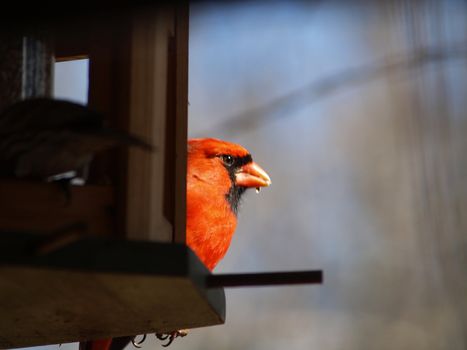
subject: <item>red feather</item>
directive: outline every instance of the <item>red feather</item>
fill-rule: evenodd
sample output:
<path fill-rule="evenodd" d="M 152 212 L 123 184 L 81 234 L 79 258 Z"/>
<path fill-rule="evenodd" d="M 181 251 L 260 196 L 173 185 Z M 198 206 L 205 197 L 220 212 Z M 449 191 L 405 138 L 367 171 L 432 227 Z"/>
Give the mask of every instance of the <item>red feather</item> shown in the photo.
<path fill-rule="evenodd" d="M 188 146 L 187 198 L 187 230 L 186 234 L 187 244 L 211 271 L 223 257 L 227 251 L 237 224 L 237 219 L 228 202 L 226 196 L 232 184 L 229 174 L 221 159 L 216 156 L 227 154 L 238 157 L 248 156 L 248 151 L 241 146 L 214 139 L 197 139 L 189 141 Z"/>

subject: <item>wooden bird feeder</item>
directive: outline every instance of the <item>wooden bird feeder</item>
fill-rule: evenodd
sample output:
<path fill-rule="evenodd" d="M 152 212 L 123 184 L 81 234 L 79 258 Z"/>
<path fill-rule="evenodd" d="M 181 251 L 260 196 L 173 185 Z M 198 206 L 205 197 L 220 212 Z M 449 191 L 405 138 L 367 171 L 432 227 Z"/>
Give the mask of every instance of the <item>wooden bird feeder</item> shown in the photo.
<path fill-rule="evenodd" d="M 100 5 L 83 6 L 74 12 L 60 2 L 54 12 L 42 8 L 17 9 L 2 19 L 2 31 L 0 73 L 0 109 L 22 98 L 50 95 L 54 62 L 87 57 L 89 61 L 89 82 L 88 105 L 104 114 L 109 125 L 135 134 L 155 146 L 155 153 L 137 149 L 117 149 L 98 156 L 92 163 L 86 185 L 72 187 L 70 202 L 57 184 L 7 179 L 0 179 L 0 348 L 24 347 L 168 331 L 221 324 L 225 319 L 225 298 L 222 285 L 255 284 L 250 275 L 222 281 L 211 274 L 185 244 L 186 196 L 186 167 L 188 68 L 188 2 L 180 2 L 156 8 L 143 2 L 135 2 L 112 11 Z M 298 276 L 288 280 L 293 283 L 321 282 L 321 272 Z M 263 276 L 262 283 L 278 283 L 274 276 Z"/>

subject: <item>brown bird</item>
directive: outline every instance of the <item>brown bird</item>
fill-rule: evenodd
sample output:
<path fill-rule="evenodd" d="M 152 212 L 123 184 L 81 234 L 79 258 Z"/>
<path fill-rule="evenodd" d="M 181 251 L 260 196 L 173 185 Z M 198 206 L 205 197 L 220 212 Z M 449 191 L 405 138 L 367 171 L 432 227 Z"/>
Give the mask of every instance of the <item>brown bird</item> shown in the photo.
<path fill-rule="evenodd" d="M 88 164 L 96 153 L 103 151 L 121 144 L 126 145 L 133 145 L 147 149 L 152 151 L 152 146 L 136 137 L 120 131 L 104 127 L 103 115 L 87 107 L 71 102 L 46 98 L 35 98 L 18 102 L 6 108 L 0 115 L 0 175 L 21 178 L 27 178 L 46 179 L 55 175 L 77 170 Z"/>

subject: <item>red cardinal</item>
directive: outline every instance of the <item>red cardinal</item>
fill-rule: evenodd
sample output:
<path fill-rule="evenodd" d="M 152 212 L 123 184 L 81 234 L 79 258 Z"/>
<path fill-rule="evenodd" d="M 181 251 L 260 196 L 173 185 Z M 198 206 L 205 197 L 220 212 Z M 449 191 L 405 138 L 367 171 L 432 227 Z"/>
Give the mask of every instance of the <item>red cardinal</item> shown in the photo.
<path fill-rule="evenodd" d="M 271 185 L 271 181 L 266 172 L 252 160 L 252 156 L 246 149 L 239 145 L 211 138 L 189 140 L 188 145 L 187 188 L 187 225 L 186 238 L 188 246 L 193 250 L 208 269 L 212 270 L 224 256 L 228 249 L 236 227 L 237 219 L 237 213 L 241 196 L 249 188 L 258 188 Z M 132 337 L 118 338 L 80 343 L 87 346 L 81 348 L 88 350 L 112 350 L 122 349 L 122 345 L 117 345 L 117 341 L 123 341 L 123 348 Z M 169 345 L 173 338 L 184 333 L 177 331 L 170 335 Z"/>
<path fill-rule="evenodd" d="M 267 173 L 252 160 L 252 156 L 246 149 L 239 145 L 215 139 L 193 139 L 188 142 L 187 202 L 187 226 L 186 237 L 188 246 L 195 252 L 208 269 L 212 270 L 227 252 L 236 226 L 239 203 L 242 194 L 249 188 L 258 188 L 271 185 L 271 181 Z"/>

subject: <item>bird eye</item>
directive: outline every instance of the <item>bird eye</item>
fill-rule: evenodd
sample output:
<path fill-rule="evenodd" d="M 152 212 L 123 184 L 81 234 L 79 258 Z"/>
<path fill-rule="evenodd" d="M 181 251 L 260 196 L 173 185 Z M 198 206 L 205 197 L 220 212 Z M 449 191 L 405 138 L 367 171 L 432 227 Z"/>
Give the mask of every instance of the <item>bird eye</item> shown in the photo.
<path fill-rule="evenodd" d="M 234 164 L 234 158 L 230 155 L 222 155 L 221 158 L 225 165 L 230 167 L 231 166 Z"/>

